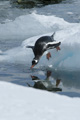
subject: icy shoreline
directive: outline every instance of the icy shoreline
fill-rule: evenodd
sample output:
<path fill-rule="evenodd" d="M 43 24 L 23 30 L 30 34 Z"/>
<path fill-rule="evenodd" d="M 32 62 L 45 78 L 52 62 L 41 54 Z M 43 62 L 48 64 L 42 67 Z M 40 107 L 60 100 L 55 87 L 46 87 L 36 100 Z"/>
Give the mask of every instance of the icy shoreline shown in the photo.
<path fill-rule="evenodd" d="M 3 120 L 35 120 L 35 119 L 40 120 L 54 120 L 52 119 L 61 120 L 79 120 L 80 118 L 80 102 L 80 98 L 71 98 L 63 95 L 59 95 L 55 93 L 52 93 L 45 91 L 38 90 L 31 88 L 24 87 L 16 85 L 11 83 L 5 82 L 0 82 L 0 119 Z"/>

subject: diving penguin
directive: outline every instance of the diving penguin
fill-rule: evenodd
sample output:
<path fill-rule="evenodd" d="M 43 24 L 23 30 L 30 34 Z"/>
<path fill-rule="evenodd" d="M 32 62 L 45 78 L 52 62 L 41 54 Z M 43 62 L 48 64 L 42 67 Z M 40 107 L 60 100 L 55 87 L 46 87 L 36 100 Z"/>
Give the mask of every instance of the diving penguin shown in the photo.
<path fill-rule="evenodd" d="M 60 50 L 60 47 L 59 47 L 61 43 L 62 42 L 56 41 L 54 39 L 54 34 L 56 33 L 54 33 L 50 36 L 43 36 L 41 37 L 36 41 L 34 46 L 25 46 L 28 48 L 32 48 L 33 52 L 35 56 L 32 61 L 32 64 L 31 69 L 37 64 L 38 64 L 39 61 L 44 52 L 50 49 L 52 49 L 57 48 L 55 49 Z M 50 52 L 49 51 L 46 55 L 47 59 L 48 59 L 48 61 L 51 56 Z"/>

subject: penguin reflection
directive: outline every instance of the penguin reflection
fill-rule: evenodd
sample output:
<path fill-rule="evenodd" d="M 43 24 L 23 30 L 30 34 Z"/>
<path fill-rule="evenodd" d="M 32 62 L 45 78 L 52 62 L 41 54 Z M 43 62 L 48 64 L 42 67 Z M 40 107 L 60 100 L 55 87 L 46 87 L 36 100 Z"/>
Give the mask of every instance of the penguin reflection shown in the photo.
<path fill-rule="evenodd" d="M 46 78 L 47 79 L 43 80 L 40 79 L 36 76 L 31 76 L 31 77 L 34 82 L 34 86 L 31 86 L 31 85 L 27 83 L 28 86 L 31 87 L 39 89 L 41 89 L 49 91 L 56 91 L 54 92 L 58 91 L 62 91 L 62 89 L 58 87 L 60 83 L 61 80 L 59 79 L 56 80 L 56 84 L 54 86 L 53 84 L 49 79 L 51 75 L 51 71 L 47 71 Z"/>

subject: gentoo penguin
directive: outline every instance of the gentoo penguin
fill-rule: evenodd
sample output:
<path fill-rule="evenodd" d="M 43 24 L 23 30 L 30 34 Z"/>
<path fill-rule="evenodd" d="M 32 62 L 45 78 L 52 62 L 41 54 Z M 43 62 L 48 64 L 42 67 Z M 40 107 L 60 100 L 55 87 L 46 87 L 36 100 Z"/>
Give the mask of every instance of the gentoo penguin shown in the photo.
<path fill-rule="evenodd" d="M 57 48 L 55 49 L 60 50 L 59 44 L 60 46 L 61 42 L 57 41 L 54 40 L 54 36 L 55 33 L 52 34 L 54 35 L 49 36 L 43 36 L 41 37 L 36 41 L 34 46 L 25 46 L 28 48 L 32 48 L 33 52 L 35 56 L 33 60 L 32 59 L 32 64 L 31 69 L 39 62 L 40 58 L 43 54 L 44 52 L 50 49 L 52 49 Z M 51 55 L 49 51 L 46 56 L 48 60 L 50 60 L 48 59 L 52 56 Z"/>

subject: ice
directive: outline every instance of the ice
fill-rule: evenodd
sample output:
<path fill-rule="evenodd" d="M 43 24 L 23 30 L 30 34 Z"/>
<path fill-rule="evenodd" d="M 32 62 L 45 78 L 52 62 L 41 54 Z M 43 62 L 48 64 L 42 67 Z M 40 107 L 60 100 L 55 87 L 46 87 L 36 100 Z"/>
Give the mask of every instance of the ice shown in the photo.
<path fill-rule="evenodd" d="M 60 69 L 71 70 L 69 69 L 76 70 L 80 70 L 80 61 L 79 63 L 80 55 L 80 42 L 79 38 L 80 34 L 80 24 L 78 23 L 71 23 L 67 22 L 63 19 L 55 16 L 53 15 L 48 16 L 44 15 L 40 15 L 36 13 L 32 12 L 34 13 L 28 15 L 24 15 L 19 17 L 14 20 L 4 24 L 0 24 L 1 29 L 0 30 L 0 36 L 3 36 L 3 29 L 5 30 L 4 35 L 5 36 L 10 37 L 8 36 L 16 37 L 18 34 L 20 38 L 22 34 L 23 35 L 30 34 L 34 36 L 29 38 L 28 38 L 22 42 L 21 46 L 20 46 L 16 48 L 11 49 L 4 52 L 3 51 L 3 55 L 0 55 L 0 61 L 15 62 L 27 64 L 31 65 L 31 62 L 34 56 L 34 55 L 31 49 L 30 48 L 26 48 L 26 46 L 30 45 L 34 45 L 36 40 L 40 37 L 43 36 L 48 35 L 52 35 L 54 31 L 56 33 L 54 37 L 55 40 L 61 42 L 61 50 L 57 52 L 55 49 L 50 51 L 52 55 L 52 57 L 50 61 L 47 60 L 45 56 L 45 53 L 41 58 L 39 64 L 36 66 L 43 66 L 43 65 L 47 67 L 48 66 L 53 66 L 52 68 L 56 69 Z"/>
<path fill-rule="evenodd" d="M 53 120 L 54 117 L 57 120 L 79 120 L 80 118 L 80 98 L 71 98 L 64 95 L 62 95 L 62 96 L 55 93 L 52 93 L 45 91 L 38 90 L 31 88 L 24 87 L 10 83 L 6 82 L 0 82 L 0 119 L 3 120 L 24 120 L 36 120 L 34 119 L 41 120 Z"/>
<path fill-rule="evenodd" d="M 4 21 L 5 23 L 6 24 L 0 24 L 0 38 L 7 37 L 7 38 L 11 38 L 11 36 L 15 38 L 18 36 L 21 37 L 24 35 L 25 36 L 30 35 L 32 36 L 46 33 L 51 32 L 54 30 L 57 30 L 65 28 L 68 24 L 69 26 L 69 23 L 65 21 L 61 18 L 58 18 L 54 16 L 51 16 L 39 15 L 34 12 L 31 14 L 29 14 L 17 17 L 14 21 L 8 20 L 8 19 Z M 6 23 L 6 21 L 7 21 L 9 22 Z"/>
<path fill-rule="evenodd" d="M 11 38 L 11 36 L 16 39 L 17 36 L 22 37 L 23 36 L 32 35 L 32 36 L 36 34 L 36 35 L 39 34 L 45 33 L 45 32 L 50 30 L 46 29 L 46 27 L 41 24 L 40 23 L 36 18 L 35 20 L 35 15 L 34 14 L 31 14 L 27 15 L 21 16 L 17 18 L 13 21 L 8 22 L 10 21 L 8 20 L 7 19 L 8 23 L 4 24 L 0 24 L 0 38 L 7 37 L 7 38 Z"/>

